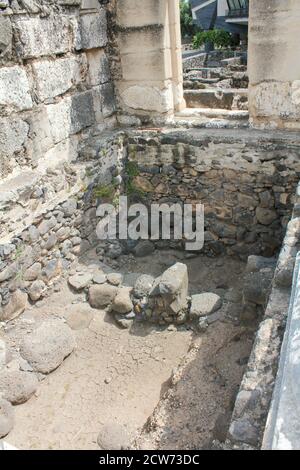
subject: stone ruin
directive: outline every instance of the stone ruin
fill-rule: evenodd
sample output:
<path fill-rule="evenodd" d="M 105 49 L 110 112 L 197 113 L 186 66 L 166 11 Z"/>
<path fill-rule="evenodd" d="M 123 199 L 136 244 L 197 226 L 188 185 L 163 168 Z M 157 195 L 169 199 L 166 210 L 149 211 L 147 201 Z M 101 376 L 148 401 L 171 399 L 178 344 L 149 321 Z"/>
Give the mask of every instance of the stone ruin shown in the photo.
<path fill-rule="evenodd" d="M 186 264 L 176 263 L 156 279 L 146 273 L 127 286 L 118 270 L 121 254 L 148 255 L 159 249 L 173 248 L 185 256 L 182 242 L 175 240 L 99 243 L 96 236 L 96 206 L 103 201 L 113 201 L 122 193 L 136 201 L 177 203 L 204 203 L 206 210 L 204 254 L 211 257 L 235 256 L 247 262 L 239 320 L 245 324 L 257 322 L 258 330 L 252 352 L 236 401 L 227 438 L 229 446 L 257 448 L 261 446 L 272 395 L 290 298 L 295 259 L 300 246 L 299 189 L 300 136 L 283 131 L 299 128 L 299 80 L 290 66 L 283 72 L 276 51 L 281 54 L 281 41 L 274 40 L 270 59 L 258 50 L 261 18 L 278 24 L 277 11 L 264 8 L 268 2 L 253 0 L 253 37 L 249 46 L 252 56 L 249 66 L 252 72 L 248 91 L 248 74 L 238 60 L 224 59 L 213 68 L 204 64 L 190 65 L 183 78 L 181 72 L 181 56 L 178 52 L 179 23 L 174 1 L 166 14 L 166 1 L 148 0 L 142 13 L 137 1 L 60 0 L 56 1 L 0 0 L 0 320 L 3 331 L 21 316 L 27 307 L 52 294 L 60 278 L 67 277 L 70 288 L 85 294 L 92 308 L 110 311 L 120 328 L 130 328 L 140 320 L 162 325 L 196 324 L 198 333 L 204 333 L 220 312 L 222 301 L 215 293 L 203 292 L 189 296 Z M 58 317 L 44 322 L 23 339 L 17 361 L 12 359 L 1 333 L 0 340 L 0 437 L 6 436 L 13 425 L 13 406 L 25 402 L 36 392 L 40 380 L 58 367 L 76 347 L 72 330 Z M 91 249 L 95 249 L 99 260 L 112 268 L 113 272 L 76 272 L 76 261 Z M 284 11 L 292 25 L 297 15 Z M 294 44 L 294 39 L 286 32 L 286 44 Z M 295 44 L 286 50 L 287 62 Z M 261 130 L 249 129 L 249 121 Z"/>

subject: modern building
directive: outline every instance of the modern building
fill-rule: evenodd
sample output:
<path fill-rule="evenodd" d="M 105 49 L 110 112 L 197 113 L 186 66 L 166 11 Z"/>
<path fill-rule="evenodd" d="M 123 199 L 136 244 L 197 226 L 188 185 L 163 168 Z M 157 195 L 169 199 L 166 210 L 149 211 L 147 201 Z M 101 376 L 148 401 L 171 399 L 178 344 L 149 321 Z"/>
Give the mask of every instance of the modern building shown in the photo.
<path fill-rule="evenodd" d="M 249 0 L 190 0 L 191 7 L 194 20 L 202 29 L 207 30 L 215 28 L 224 29 L 232 33 L 238 34 L 242 37 L 247 35 L 248 27 Z"/>

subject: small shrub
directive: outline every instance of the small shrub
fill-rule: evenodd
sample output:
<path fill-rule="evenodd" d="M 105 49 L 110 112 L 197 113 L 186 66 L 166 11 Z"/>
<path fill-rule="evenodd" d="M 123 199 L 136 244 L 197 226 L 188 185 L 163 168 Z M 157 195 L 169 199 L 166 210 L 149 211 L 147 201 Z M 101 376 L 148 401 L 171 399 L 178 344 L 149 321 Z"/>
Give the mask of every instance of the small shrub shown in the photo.
<path fill-rule="evenodd" d="M 215 29 L 214 30 L 204 31 L 199 32 L 194 36 L 193 41 L 193 45 L 194 49 L 198 49 L 207 43 L 211 43 L 217 48 L 226 48 L 232 45 L 232 37 L 230 33 L 225 30 Z"/>

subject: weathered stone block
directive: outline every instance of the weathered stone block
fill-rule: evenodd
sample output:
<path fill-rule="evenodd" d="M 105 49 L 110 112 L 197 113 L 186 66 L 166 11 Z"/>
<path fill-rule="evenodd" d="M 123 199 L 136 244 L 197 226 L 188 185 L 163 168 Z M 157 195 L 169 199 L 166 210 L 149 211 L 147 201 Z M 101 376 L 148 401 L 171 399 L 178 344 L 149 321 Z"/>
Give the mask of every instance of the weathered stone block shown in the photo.
<path fill-rule="evenodd" d="M 79 28 L 77 33 L 76 44 L 75 46 L 76 50 L 87 49 L 99 48 L 104 47 L 107 43 L 107 23 L 106 12 L 103 8 L 100 11 L 94 14 L 87 14 L 80 17 Z"/>
<path fill-rule="evenodd" d="M 73 57 L 70 58 L 54 60 L 43 60 L 32 65 L 33 70 L 36 80 L 36 91 L 38 98 L 42 101 L 53 98 L 66 92 L 76 83 L 80 82 L 80 66 L 77 60 Z"/>
<path fill-rule="evenodd" d="M 30 95 L 30 91 L 29 82 L 25 70 L 17 66 L 12 67 L 5 67 L 0 69 L 0 105 L 12 107 L 18 110 L 24 110 L 31 109 L 33 105 L 32 100 Z"/>
<path fill-rule="evenodd" d="M 81 130 L 94 124 L 95 120 L 95 116 L 93 100 L 93 96 L 91 90 L 71 97 L 68 97 L 56 104 L 47 106 L 47 111 L 51 129 L 51 134 L 56 144 L 57 143 L 69 137 L 69 136 L 78 132 Z"/>
<path fill-rule="evenodd" d="M 12 28 L 10 18 L 0 16 L 0 61 L 1 59 L 2 58 L 6 58 L 10 57 L 12 49 Z"/>
<path fill-rule="evenodd" d="M 17 152 L 21 151 L 25 142 L 29 131 L 29 127 L 27 123 L 21 119 L 15 118 L 0 118 L 0 154 L 10 156 Z"/>
<path fill-rule="evenodd" d="M 54 54 L 64 53 L 69 50 L 70 34 L 70 23 L 68 17 L 63 15 L 56 15 L 43 18 L 38 17 L 32 18 L 20 17 L 15 19 L 14 27 L 17 40 L 17 52 L 19 56 L 24 58 L 37 57 Z"/>
<path fill-rule="evenodd" d="M 90 85 L 95 86 L 109 82 L 111 78 L 109 64 L 107 57 L 103 51 L 97 51 L 89 51 L 87 54 L 89 69 Z"/>

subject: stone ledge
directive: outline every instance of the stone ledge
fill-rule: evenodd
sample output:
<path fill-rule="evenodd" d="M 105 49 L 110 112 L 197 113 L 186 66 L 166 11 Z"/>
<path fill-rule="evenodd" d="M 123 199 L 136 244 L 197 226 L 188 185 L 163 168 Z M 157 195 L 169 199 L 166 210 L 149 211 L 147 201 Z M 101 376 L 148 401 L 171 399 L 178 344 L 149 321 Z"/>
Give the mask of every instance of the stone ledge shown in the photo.
<path fill-rule="evenodd" d="M 299 392 L 300 363 L 299 342 L 300 320 L 299 312 L 300 308 L 300 253 L 298 253 L 294 272 L 292 293 L 289 308 L 287 324 L 281 351 L 281 356 L 279 368 L 274 391 L 272 403 L 267 422 L 263 443 L 263 450 L 300 450 L 299 437 L 300 433 L 299 414 Z"/>

